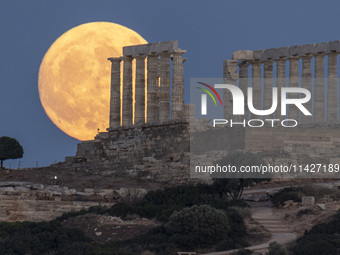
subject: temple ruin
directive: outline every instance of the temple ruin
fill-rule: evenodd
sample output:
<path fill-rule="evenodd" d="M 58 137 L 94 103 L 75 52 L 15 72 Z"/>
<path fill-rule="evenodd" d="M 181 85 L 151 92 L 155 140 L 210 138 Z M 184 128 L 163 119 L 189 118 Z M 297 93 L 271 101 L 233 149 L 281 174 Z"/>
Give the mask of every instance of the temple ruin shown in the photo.
<path fill-rule="evenodd" d="M 183 119 L 184 115 L 184 75 L 183 64 L 186 59 L 183 59 L 183 54 L 187 51 L 178 48 L 177 41 L 169 41 L 140 45 L 123 47 L 123 56 L 118 58 L 109 58 L 112 64 L 111 73 L 111 93 L 110 116 L 110 125 L 109 130 L 119 127 L 122 123 L 123 126 L 129 126 L 133 124 L 140 124 L 156 122 L 160 122 Z M 136 64 L 135 79 L 135 113 L 133 121 L 133 80 L 132 65 L 134 59 Z M 121 77 L 121 61 L 123 61 L 123 75 L 122 79 L 123 85 L 123 92 L 120 91 Z M 172 61 L 172 84 L 170 84 L 170 61 Z M 123 95 L 122 100 L 122 116 L 121 113 L 121 94 Z M 147 104 L 147 121 L 145 114 L 145 108 Z M 145 95 L 145 85 L 147 88 L 147 97 Z M 147 82 L 145 71 L 147 65 Z M 171 103 L 171 114 L 170 111 L 170 101 Z"/>
<path fill-rule="evenodd" d="M 263 92 L 263 109 L 269 109 L 272 102 L 272 87 L 280 88 L 287 85 L 291 87 L 300 87 L 305 88 L 312 92 L 312 79 L 314 79 L 314 104 L 310 101 L 306 106 L 312 113 L 312 105 L 314 105 L 313 117 L 314 123 L 333 122 L 338 120 L 338 111 L 337 58 L 340 51 L 340 41 L 332 41 L 330 42 L 309 44 L 252 51 L 248 50 L 241 50 L 235 51 L 232 55 L 232 59 L 224 61 L 223 68 L 223 77 L 226 83 L 233 84 L 241 77 L 239 86 L 244 93 L 248 86 L 247 79 L 252 80 L 252 84 L 254 97 L 254 106 L 261 110 L 261 92 Z M 230 94 L 225 91 L 223 96 L 224 100 L 224 112 L 226 119 L 230 114 L 230 109 L 232 109 L 232 103 Z M 287 117 L 299 120 L 299 112 L 296 107 L 292 107 L 289 112 Z M 301 115 L 300 124 L 312 123 L 312 116 L 307 116 Z M 261 91 L 261 79 L 264 80 L 263 91 Z M 324 77 L 328 78 L 325 85 L 324 82 Z M 276 113 L 280 112 L 279 104 Z M 325 86 L 328 90 L 325 96 Z M 327 58 L 327 65 L 323 64 Z M 301 79 L 300 86 L 298 80 Z M 299 68 L 299 59 L 301 63 Z M 276 79 L 276 85 L 273 83 Z"/>
<path fill-rule="evenodd" d="M 76 157 L 70 157 L 67 161 L 72 167 L 96 174 L 113 177 L 120 176 L 155 182 L 174 184 L 190 182 L 190 142 L 193 138 L 190 134 L 193 112 L 193 107 L 184 103 L 184 51 L 177 47 L 177 40 L 124 47 L 122 58 L 109 58 L 112 64 L 111 85 L 110 124 L 106 132 L 99 133 L 94 140 L 78 144 Z M 310 101 L 307 107 L 313 113 L 313 117 L 299 115 L 298 109 L 291 108 L 285 117 L 299 120 L 300 124 L 292 133 L 290 129 L 264 127 L 259 129 L 249 128 L 232 128 L 221 144 L 227 144 L 216 154 L 214 150 L 205 158 L 201 156 L 206 163 L 212 163 L 218 159 L 215 155 L 224 155 L 232 150 L 239 149 L 254 152 L 264 152 L 267 161 L 273 164 L 301 164 L 310 162 L 327 163 L 340 163 L 340 136 L 338 120 L 338 99 L 337 58 L 340 51 L 340 41 L 321 43 L 252 51 L 246 49 L 233 52 L 231 60 L 225 60 L 223 64 L 223 78 L 226 83 L 238 85 L 244 93 L 251 80 L 254 96 L 254 106 L 258 109 L 269 109 L 272 103 L 272 88 L 285 86 L 306 88 L 312 92 L 314 101 Z M 232 111 L 232 97 L 226 90 L 223 95 L 225 119 L 229 118 Z M 280 111 L 280 106 L 277 110 L 271 117 L 275 117 Z M 207 127 L 208 122 L 202 121 L 203 129 Z M 135 83 L 135 98 L 133 98 L 133 83 Z M 137 64 L 133 75 L 133 62 Z M 249 118 L 246 113 L 242 118 Z M 327 65 L 323 64 L 327 59 Z"/>

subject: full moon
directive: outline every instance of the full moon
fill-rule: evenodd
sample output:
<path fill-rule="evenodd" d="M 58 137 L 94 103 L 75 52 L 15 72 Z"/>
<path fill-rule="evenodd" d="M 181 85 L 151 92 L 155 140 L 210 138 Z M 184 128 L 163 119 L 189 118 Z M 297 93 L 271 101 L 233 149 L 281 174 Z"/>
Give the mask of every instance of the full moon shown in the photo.
<path fill-rule="evenodd" d="M 148 42 L 137 33 L 130 29 L 114 23 L 104 22 L 94 22 L 80 25 L 69 30 L 60 36 L 49 48 L 44 57 L 40 66 L 38 84 L 40 100 L 46 113 L 51 120 L 57 127 L 70 136 L 80 140 L 91 140 L 97 134 L 97 130 L 104 131 L 109 127 L 109 120 L 110 90 L 111 63 L 106 59 L 110 57 L 118 57 L 122 56 L 122 48 L 126 46 L 140 44 L 145 44 Z"/>

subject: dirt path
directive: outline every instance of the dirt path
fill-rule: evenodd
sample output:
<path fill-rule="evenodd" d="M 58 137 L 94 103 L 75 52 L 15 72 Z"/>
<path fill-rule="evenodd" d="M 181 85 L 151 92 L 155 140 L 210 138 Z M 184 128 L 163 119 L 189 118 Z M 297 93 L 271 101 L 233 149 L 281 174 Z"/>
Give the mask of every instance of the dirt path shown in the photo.
<path fill-rule="evenodd" d="M 271 202 L 265 201 L 267 202 L 249 202 L 252 212 L 252 218 L 257 222 L 261 224 L 272 234 L 272 238 L 268 241 L 264 243 L 258 245 L 247 247 L 245 248 L 253 251 L 262 252 L 266 252 L 269 246 L 269 242 L 277 242 L 283 244 L 295 240 L 297 237 L 296 233 L 291 232 L 286 224 L 280 220 L 278 216 L 275 215 L 271 207 Z M 224 255 L 231 254 L 238 250 L 229 250 L 231 251 L 226 251 L 210 253 L 204 255 Z"/>

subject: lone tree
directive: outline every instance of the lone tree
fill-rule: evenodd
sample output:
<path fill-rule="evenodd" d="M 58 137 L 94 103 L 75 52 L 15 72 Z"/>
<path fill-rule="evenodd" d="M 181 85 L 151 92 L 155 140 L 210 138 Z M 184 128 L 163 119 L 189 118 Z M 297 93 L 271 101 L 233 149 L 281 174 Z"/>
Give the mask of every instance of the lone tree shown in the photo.
<path fill-rule="evenodd" d="M 242 195 L 244 188 L 253 185 L 253 184 L 265 181 L 270 180 L 270 178 L 244 178 L 245 175 L 240 174 L 240 178 L 236 178 L 238 174 L 235 174 L 232 178 L 228 178 L 228 175 L 217 178 L 216 174 L 212 174 L 213 180 L 214 181 L 213 185 L 215 189 L 220 195 L 222 197 L 224 193 L 228 194 L 232 199 L 240 199 Z M 266 165 L 262 157 L 256 154 L 249 152 L 236 151 L 230 153 L 223 158 L 215 162 L 217 164 L 223 166 L 229 166 L 227 165 L 235 166 L 237 170 L 242 166 L 255 166 Z"/>
<path fill-rule="evenodd" d="M 5 136 L 1 137 L 0 138 L 0 154 L 1 168 L 3 168 L 3 161 L 9 159 L 13 159 L 22 158 L 24 152 L 22 147 L 18 141 L 16 139 Z"/>

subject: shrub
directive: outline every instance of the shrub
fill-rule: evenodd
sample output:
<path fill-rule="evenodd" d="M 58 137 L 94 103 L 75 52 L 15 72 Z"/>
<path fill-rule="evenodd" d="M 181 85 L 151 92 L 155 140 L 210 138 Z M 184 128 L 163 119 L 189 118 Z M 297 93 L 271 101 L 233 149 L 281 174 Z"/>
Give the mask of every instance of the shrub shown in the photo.
<path fill-rule="evenodd" d="M 331 221 L 327 223 L 323 223 L 315 226 L 303 236 L 296 241 L 296 244 L 293 250 L 295 254 L 314 255 L 321 255 L 336 254 L 337 248 L 340 247 L 339 235 L 340 233 L 340 211 L 336 213 Z"/>
<path fill-rule="evenodd" d="M 308 255 L 328 255 L 337 254 L 336 251 L 337 247 L 339 247 L 339 243 L 337 244 L 338 241 L 336 237 L 329 235 L 318 234 L 314 234 L 312 235 L 308 235 L 301 237 L 303 238 L 298 239 L 294 248 L 294 253 L 297 255 L 301 254 Z"/>
<path fill-rule="evenodd" d="M 64 248 L 74 246 L 80 247 L 84 244 L 91 241 L 90 239 L 85 237 L 85 236 L 81 231 L 74 229 L 63 228 L 60 223 L 56 221 L 52 221 L 50 222 L 45 222 L 35 223 L 31 222 L 13 223 L 0 223 L 1 235 L 3 236 L 0 240 L 0 254 L 45 254 L 49 252 L 56 252 Z M 89 254 L 91 251 L 91 247 L 84 247 L 83 254 Z"/>
<path fill-rule="evenodd" d="M 245 208 L 250 208 L 250 207 L 244 200 L 236 199 L 235 200 L 231 200 L 227 202 L 226 203 L 227 207 L 233 207 L 233 206 Z"/>
<path fill-rule="evenodd" d="M 242 217 L 243 218 L 247 218 L 251 217 L 251 209 L 247 207 L 243 207 L 234 206 L 230 207 L 228 207 L 232 210 L 234 210 L 238 212 Z"/>
<path fill-rule="evenodd" d="M 228 234 L 229 238 L 234 241 L 233 242 L 234 246 L 233 246 L 229 249 L 235 248 L 239 248 L 247 246 L 248 244 L 244 239 L 244 238 L 247 234 L 245 225 L 242 217 L 236 210 L 230 209 L 226 212 L 229 222 L 231 228 Z"/>
<path fill-rule="evenodd" d="M 279 206 L 283 206 L 285 201 L 289 200 L 293 200 L 295 202 L 301 202 L 301 199 L 303 195 L 301 192 L 301 189 L 293 187 L 288 187 L 290 188 L 286 188 L 282 189 L 276 193 L 272 196 L 271 200 L 274 206 L 279 207 Z"/>
<path fill-rule="evenodd" d="M 241 177 L 239 178 L 230 178 L 230 175 L 221 175 L 221 173 L 213 173 L 212 176 L 214 181 L 213 186 L 218 193 L 219 193 L 221 197 L 226 194 L 233 199 L 239 199 L 242 195 L 243 191 L 245 187 L 250 186 L 256 183 L 268 180 L 270 179 L 250 178 L 245 178 L 241 176 L 232 176 L 235 177 Z M 256 154 L 249 152 L 234 151 L 229 153 L 228 155 L 217 161 L 214 163 L 219 165 L 224 166 L 230 165 L 236 167 L 236 169 L 240 169 L 241 166 L 256 166 L 265 165 L 263 158 L 258 154 Z"/>
<path fill-rule="evenodd" d="M 269 247 L 267 255 L 289 255 L 288 251 L 280 244 L 276 242 L 271 242 L 270 244 L 269 242 Z"/>
<path fill-rule="evenodd" d="M 207 205 L 196 206 L 196 205 L 189 208 L 186 208 L 181 211 L 173 213 L 165 227 L 167 231 L 177 243 L 181 241 L 179 245 L 183 247 L 194 248 L 194 245 L 199 246 L 204 246 L 208 244 L 213 244 L 227 238 L 230 227 L 227 216 L 223 211 L 215 209 Z"/>

